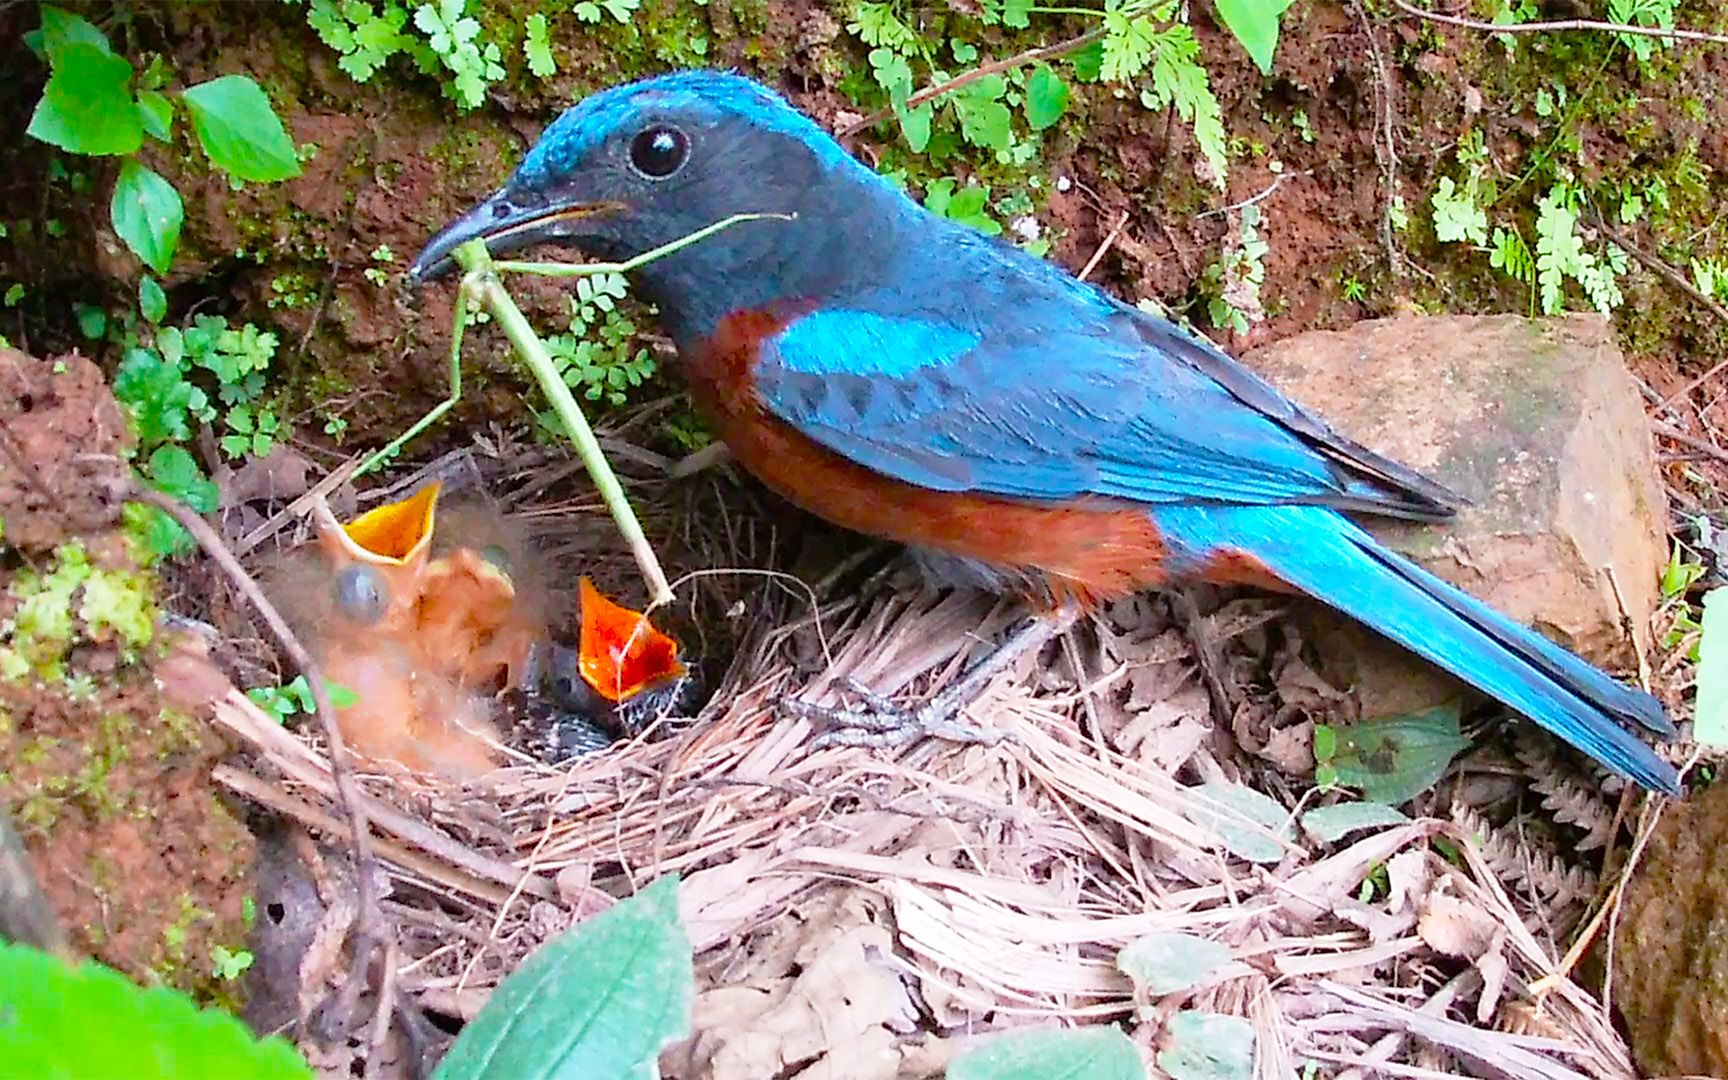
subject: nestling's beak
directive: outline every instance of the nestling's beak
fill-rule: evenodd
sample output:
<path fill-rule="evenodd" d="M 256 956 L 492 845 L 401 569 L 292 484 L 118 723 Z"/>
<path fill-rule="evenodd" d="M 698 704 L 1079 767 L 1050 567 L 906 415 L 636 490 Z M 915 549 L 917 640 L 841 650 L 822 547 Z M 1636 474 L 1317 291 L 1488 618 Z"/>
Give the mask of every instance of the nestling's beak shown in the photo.
<path fill-rule="evenodd" d="M 464 242 L 483 238 L 492 256 L 503 256 L 543 242 L 572 239 L 580 234 L 579 221 L 624 209 L 620 203 L 607 202 L 555 204 L 530 196 L 524 197 L 505 187 L 438 233 L 426 246 L 410 268 L 409 275 L 412 282 L 419 283 L 441 275 L 453 267 L 452 252 Z"/>

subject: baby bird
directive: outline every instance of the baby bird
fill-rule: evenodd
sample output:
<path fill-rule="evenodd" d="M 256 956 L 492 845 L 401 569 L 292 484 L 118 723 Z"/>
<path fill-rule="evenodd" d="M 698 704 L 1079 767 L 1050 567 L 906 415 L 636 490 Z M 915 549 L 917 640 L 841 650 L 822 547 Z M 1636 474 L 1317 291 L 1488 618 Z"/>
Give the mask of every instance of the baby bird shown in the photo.
<path fill-rule="evenodd" d="M 431 557 L 440 487 L 433 483 L 402 502 L 380 506 L 344 526 L 320 503 L 317 512 L 318 543 L 329 573 L 325 617 L 317 631 L 318 651 L 326 678 L 351 690 L 357 700 L 337 713 L 344 739 L 361 755 L 456 779 L 470 779 L 500 764 L 502 739 L 490 716 L 498 681 L 520 676 L 537 631 L 516 612 L 514 589 L 507 575 L 471 549 L 459 548 L 437 559 Z"/>
<path fill-rule="evenodd" d="M 638 733 L 660 714 L 681 705 L 691 686 L 676 643 L 640 614 L 614 604 L 585 577 L 580 582 L 581 630 L 577 649 L 553 643 L 535 558 L 495 510 L 469 502 L 440 508 L 440 485 L 432 484 L 401 501 L 380 506 L 343 525 L 322 502 L 316 507 L 317 551 L 276 582 L 280 605 L 301 625 L 327 679 L 354 693 L 354 702 L 338 709 L 337 721 L 348 744 L 360 755 L 456 779 L 470 779 L 503 764 L 504 739 L 493 717 L 503 697 L 513 712 L 510 739 L 544 760 L 558 762 L 602 747 L 618 736 Z"/>

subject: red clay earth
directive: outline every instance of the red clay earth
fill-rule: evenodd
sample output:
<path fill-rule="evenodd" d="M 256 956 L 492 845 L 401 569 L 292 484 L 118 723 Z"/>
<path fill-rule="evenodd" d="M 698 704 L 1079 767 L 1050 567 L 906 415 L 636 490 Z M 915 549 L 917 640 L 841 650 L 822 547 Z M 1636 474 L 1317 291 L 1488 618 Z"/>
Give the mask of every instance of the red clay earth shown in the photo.
<path fill-rule="evenodd" d="M 227 748 L 205 723 L 171 705 L 146 662 L 128 662 L 117 644 L 83 633 L 66 658 L 66 679 L 0 681 L 0 803 L 9 811 L 74 947 L 146 983 L 163 981 L 221 1000 L 233 996 L 215 973 L 214 947 L 243 948 L 243 913 L 252 836 L 217 797 L 208 773 Z M 11 583 L 22 566 L 47 570 L 61 545 L 79 543 L 98 568 L 132 570 L 120 520 L 125 424 L 100 369 L 77 354 L 39 361 L 12 350 L 0 350 L 0 434 L 7 442 L 0 463 L 0 517 L 8 546 L 0 551 L 0 577 Z M 15 618 L 19 603 L 10 590 L 0 594 L 0 626 Z"/>

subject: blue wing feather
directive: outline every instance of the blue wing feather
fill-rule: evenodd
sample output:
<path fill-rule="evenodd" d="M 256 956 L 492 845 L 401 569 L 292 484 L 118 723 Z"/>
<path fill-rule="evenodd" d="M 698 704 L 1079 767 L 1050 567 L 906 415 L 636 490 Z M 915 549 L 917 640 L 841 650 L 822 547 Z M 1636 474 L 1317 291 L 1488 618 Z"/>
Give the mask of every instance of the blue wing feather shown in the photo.
<path fill-rule="evenodd" d="M 884 475 L 929 488 L 1051 501 L 1092 496 L 1152 504 L 1199 501 L 1237 503 L 1372 501 L 1373 495 L 1281 418 L 1250 406 L 1204 368 L 1146 339 L 1133 310 L 1072 304 L 1076 293 L 1056 294 L 1056 308 L 1008 322 L 1014 329 L 985 333 L 952 316 L 885 315 L 897 302 L 888 296 L 858 297 L 846 308 L 827 307 L 793 322 L 765 345 L 755 371 L 756 390 L 772 413 L 820 444 Z M 1272 401 L 1288 405 L 1267 386 Z"/>

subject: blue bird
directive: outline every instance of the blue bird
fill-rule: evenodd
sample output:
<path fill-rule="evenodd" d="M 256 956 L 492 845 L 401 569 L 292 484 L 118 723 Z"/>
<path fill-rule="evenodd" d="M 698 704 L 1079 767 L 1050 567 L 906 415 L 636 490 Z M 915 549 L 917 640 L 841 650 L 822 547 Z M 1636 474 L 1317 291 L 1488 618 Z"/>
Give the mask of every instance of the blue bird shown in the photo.
<path fill-rule="evenodd" d="M 1647 788 L 1678 794 L 1678 774 L 1631 730 L 1674 733 L 1661 705 L 1381 546 L 1346 513 L 1443 521 L 1462 501 L 1438 484 L 1347 439 L 1209 343 L 1079 282 L 1059 268 L 924 210 L 766 87 L 736 75 L 690 71 L 592 94 L 550 125 L 503 188 L 434 237 L 413 268 L 418 278 L 444 271 L 457 244 L 481 236 L 495 255 L 549 242 L 569 242 L 601 258 L 627 259 L 740 212 L 790 216 L 742 223 L 641 268 L 637 281 L 674 340 L 692 393 L 738 461 L 790 501 L 843 527 L 906 544 L 938 580 L 1016 592 L 1043 606 L 1082 605 L 1187 580 L 1245 583 L 1311 595 L 1412 650 Z M 918 732 L 948 733 L 961 699 L 947 694 L 916 714 Z M 1028 628 L 1015 641 L 1043 640 Z"/>

